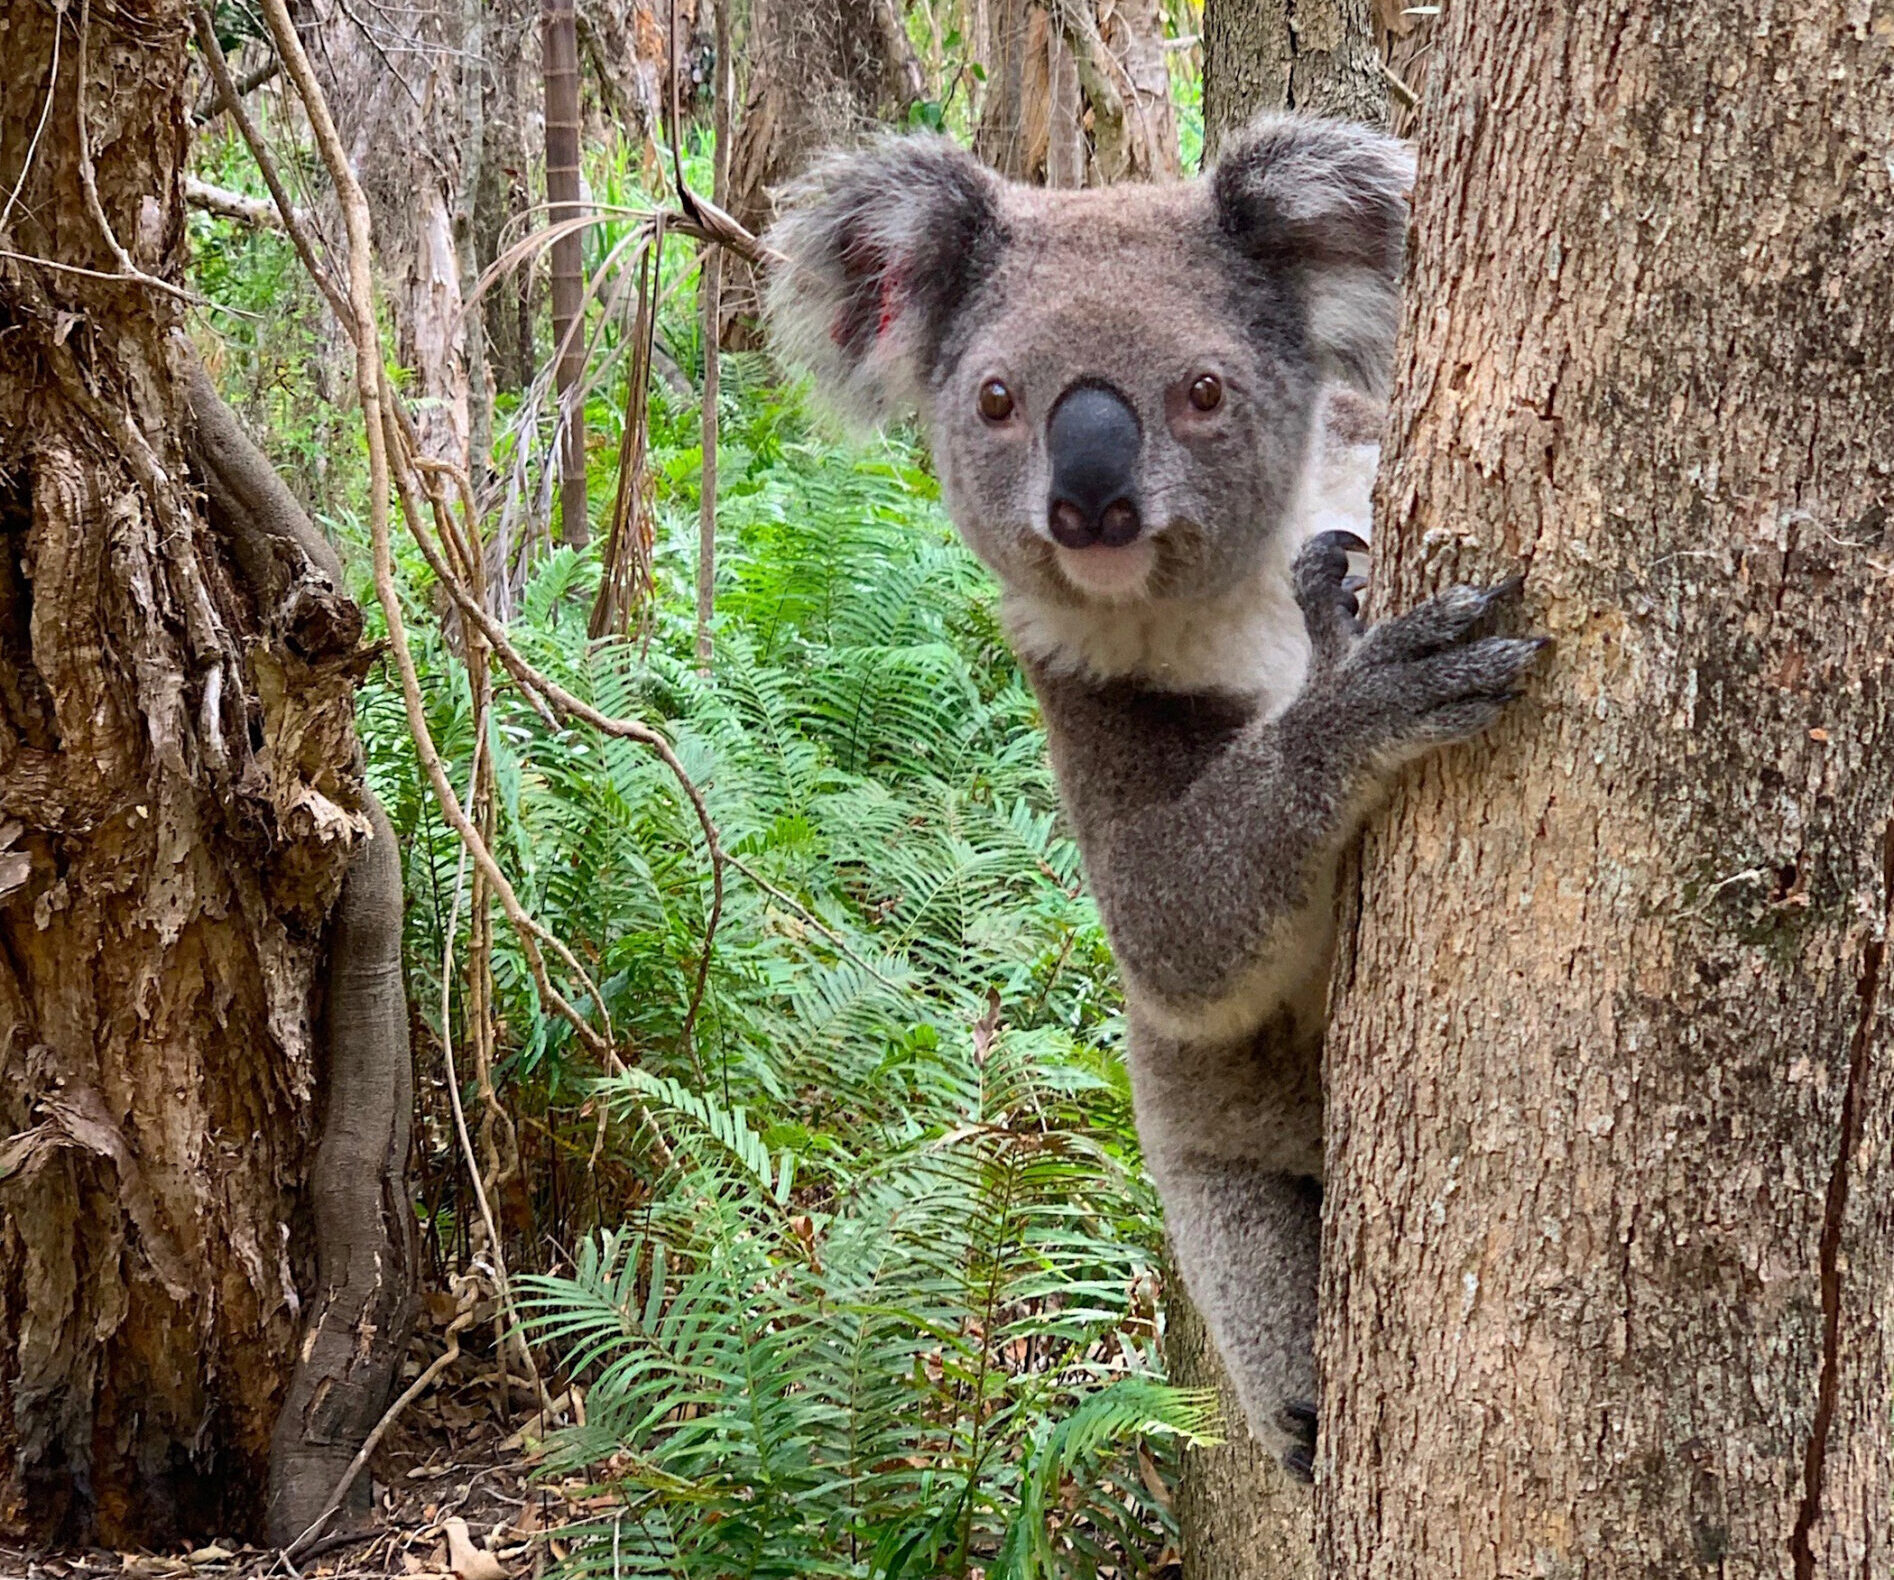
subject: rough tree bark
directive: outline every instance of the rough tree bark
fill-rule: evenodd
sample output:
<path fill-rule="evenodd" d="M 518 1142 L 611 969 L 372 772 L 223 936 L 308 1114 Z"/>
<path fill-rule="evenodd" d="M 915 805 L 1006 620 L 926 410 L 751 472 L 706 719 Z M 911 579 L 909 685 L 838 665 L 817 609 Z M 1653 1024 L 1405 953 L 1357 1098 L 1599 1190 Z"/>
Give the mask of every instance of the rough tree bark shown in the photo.
<path fill-rule="evenodd" d="M 185 235 L 182 172 L 189 131 L 188 9 L 177 0 L 131 0 L 111 8 L 12 7 L 0 21 L 0 191 L 20 193 L 0 222 L 0 245 L 15 256 L 0 260 L 0 1325 L 0 1531 L 132 1546 L 261 1529 L 275 1423 L 295 1366 L 298 1317 L 323 1229 L 309 1192 L 318 1093 L 334 1066 L 318 1044 L 319 981 L 368 960 L 326 952 L 327 918 L 367 827 L 352 715 L 360 615 L 253 495 L 225 489 L 194 425 L 179 301 L 154 282 L 179 276 Z M 388 1123 L 330 1086 L 327 1126 L 348 1115 Z"/>
<path fill-rule="evenodd" d="M 1206 0 L 1203 19 L 1205 160 L 1213 157 L 1222 135 L 1264 109 L 1298 109 L 1382 126 L 1388 117 L 1387 95 L 1381 57 L 1373 26 L 1374 0 Z"/>
<path fill-rule="evenodd" d="M 1330 1034 L 1320 1538 L 1324 1573 L 1338 1577 L 1872 1577 L 1891 1571 L 1889 1380 L 1894 1348 L 1894 963 L 1886 958 L 1894 868 L 1894 356 L 1893 14 L 1886 5 L 1817 0 L 1792 10 L 1610 0 L 1585 7 L 1450 7 L 1438 105 L 1424 123 L 1414 289 L 1379 509 L 1375 602 L 1399 608 L 1448 583 L 1527 567 L 1530 617 L 1557 638 L 1550 670 L 1494 741 L 1418 770 L 1373 832 Z"/>
<path fill-rule="evenodd" d="M 272 1433 L 266 1535 L 277 1545 L 290 1545 L 317 1518 L 387 1401 L 414 1320 L 417 1277 L 415 1222 L 406 1187 L 413 1094 L 408 1012 L 401 972 L 402 882 L 394 829 L 364 786 L 359 793 L 371 835 L 349 867 L 331 920 L 323 994 L 317 1087 L 321 1130 L 308 1181 L 316 1275 L 287 1392 Z M 213 528 L 230 547 L 249 587 L 275 600 L 278 621 L 296 631 L 298 646 L 343 653 L 360 637 L 360 612 L 327 594 L 344 582 L 339 558 L 223 404 L 200 366 L 190 373 L 191 455 Z M 364 1478 L 351 1489 L 351 1512 L 367 1509 L 370 1489 Z"/>

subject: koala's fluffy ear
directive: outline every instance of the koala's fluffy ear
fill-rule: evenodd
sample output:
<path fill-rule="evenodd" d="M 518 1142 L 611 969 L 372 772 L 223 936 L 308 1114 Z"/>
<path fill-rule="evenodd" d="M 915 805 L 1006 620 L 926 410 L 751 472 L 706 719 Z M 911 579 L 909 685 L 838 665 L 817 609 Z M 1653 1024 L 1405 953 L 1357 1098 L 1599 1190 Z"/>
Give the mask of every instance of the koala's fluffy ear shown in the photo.
<path fill-rule="evenodd" d="M 1290 271 L 1299 279 L 1312 341 L 1327 370 L 1374 397 L 1385 394 L 1398 318 L 1404 242 L 1416 162 L 1410 149 L 1395 138 L 1346 122 L 1294 115 L 1267 115 L 1253 122 L 1229 142 L 1210 178 L 1219 226 L 1239 250 L 1265 264 Z"/>
<path fill-rule="evenodd" d="M 991 265 L 1001 240 L 998 178 L 944 136 L 890 136 L 862 150 L 829 155 L 787 193 L 786 209 L 765 240 L 785 258 L 771 269 L 765 309 L 775 349 L 784 360 L 812 371 L 825 398 L 846 416 L 866 423 L 919 406 L 931 368 L 952 320 Z"/>

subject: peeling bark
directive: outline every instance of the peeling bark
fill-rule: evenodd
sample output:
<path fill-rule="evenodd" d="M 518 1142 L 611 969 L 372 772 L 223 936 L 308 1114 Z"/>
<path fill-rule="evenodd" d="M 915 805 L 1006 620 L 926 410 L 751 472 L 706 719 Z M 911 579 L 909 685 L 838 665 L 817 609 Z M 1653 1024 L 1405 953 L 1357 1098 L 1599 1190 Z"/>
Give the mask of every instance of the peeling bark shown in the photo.
<path fill-rule="evenodd" d="M 1154 0 L 998 0 L 989 10 L 981 54 L 987 73 L 986 92 L 974 138 L 975 153 L 1008 178 L 1060 188 L 1173 179 L 1180 173 L 1176 128 L 1163 49 L 1163 18 Z"/>
<path fill-rule="evenodd" d="M 1894 14 L 1833 0 L 1781 12 L 1619 0 L 1580 9 L 1450 8 L 1439 99 L 1423 121 L 1413 302 L 1378 505 L 1376 601 L 1400 608 L 1445 585 L 1527 566 L 1530 615 L 1557 639 L 1549 671 L 1494 740 L 1416 771 L 1371 835 L 1330 1032 L 1320 1539 L 1324 1573 L 1342 1577 L 1869 1577 L 1890 1570 L 1889 1380 L 1894 1338 L 1894 1011 L 1885 965 L 1894 869 L 1894 542 L 1888 506 L 1894 439 L 1894 171 Z"/>
<path fill-rule="evenodd" d="M 334 568 L 267 540 L 271 504 L 212 458 L 221 440 L 199 426 L 202 497 L 188 446 L 191 368 L 175 298 L 119 274 L 117 243 L 146 274 L 175 280 L 183 264 L 189 13 L 177 0 L 139 0 L 89 11 L 86 126 L 98 210 L 85 198 L 76 115 L 55 114 L 29 168 L 20 167 L 48 87 L 55 28 L 65 28 L 54 105 L 76 104 L 75 16 L 27 4 L 0 17 L 0 192 L 21 186 L 5 245 L 70 267 L 0 260 L 0 1354 L 0 1532 L 137 1547 L 260 1529 L 272 1429 L 287 1388 L 314 1227 L 307 1192 L 321 1064 L 315 1028 L 327 919 L 365 826 L 353 713 L 359 618 L 336 591 Z"/>
<path fill-rule="evenodd" d="M 365 786 L 360 793 L 371 831 L 348 869 L 331 923 L 323 980 L 320 1091 L 322 1126 L 308 1185 L 316 1263 L 315 1297 L 304 1323 L 285 1402 L 272 1431 L 266 1532 L 273 1544 L 288 1546 L 321 1514 L 339 1479 L 385 1407 L 414 1322 L 417 1278 L 415 1226 L 405 1187 L 413 1096 L 408 1007 L 402 977 L 403 884 L 394 830 Z M 211 524 L 229 543 L 247 582 L 272 613 L 268 622 L 294 645 L 323 642 L 325 651 L 349 653 L 360 638 L 362 615 L 337 589 L 343 575 L 339 558 L 217 395 L 200 365 L 190 376 L 191 455 L 205 488 Z M 352 1490 L 354 1512 L 365 1509 L 370 1487 L 364 1478 Z"/>
<path fill-rule="evenodd" d="M 753 0 L 745 55 L 749 65 L 748 89 L 728 163 L 731 214 L 757 235 L 774 219 L 776 196 L 818 151 L 832 144 L 854 142 L 889 109 L 904 109 L 911 82 L 908 51 L 892 55 L 893 33 L 886 23 L 881 0 Z M 760 298 L 753 270 L 729 256 L 722 272 L 724 344 L 727 349 L 754 349 L 760 342 L 755 327 Z"/>
<path fill-rule="evenodd" d="M 387 279 L 401 362 L 413 371 L 415 422 L 426 454 L 466 465 L 473 419 L 462 297 L 463 272 L 455 218 L 462 186 L 463 95 L 483 92 L 480 71 L 463 65 L 464 25 L 457 0 L 416 0 L 406 5 L 359 8 L 349 0 L 308 0 L 297 20 L 373 210 L 378 267 Z"/>

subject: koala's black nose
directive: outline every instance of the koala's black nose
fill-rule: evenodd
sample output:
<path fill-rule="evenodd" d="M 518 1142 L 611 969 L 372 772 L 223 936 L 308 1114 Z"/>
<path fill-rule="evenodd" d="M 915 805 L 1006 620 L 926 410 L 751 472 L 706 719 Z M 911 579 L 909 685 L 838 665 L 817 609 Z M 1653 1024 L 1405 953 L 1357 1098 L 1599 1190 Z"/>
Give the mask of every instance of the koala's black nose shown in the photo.
<path fill-rule="evenodd" d="M 1141 519 L 1133 496 L 1141 430 L 1135 413 L 1115 391 L 1096 385 L 1081 385 L 1064 394 L 1051 411 L 1047 438 L 1051 472 L 1048 522 L 1053 539 L 1068 549 L 1094 545 L 1123 546 L 1136 539 Z"/>

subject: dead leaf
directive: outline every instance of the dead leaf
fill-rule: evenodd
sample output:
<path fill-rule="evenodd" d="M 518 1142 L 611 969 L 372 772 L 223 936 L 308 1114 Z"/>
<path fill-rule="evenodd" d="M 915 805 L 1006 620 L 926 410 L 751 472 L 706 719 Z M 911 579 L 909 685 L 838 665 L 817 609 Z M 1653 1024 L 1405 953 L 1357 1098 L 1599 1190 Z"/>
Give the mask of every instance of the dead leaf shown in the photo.
<path fill-rule="evenodd" d="M 223 1562 L 235 1557 L 235 1553 L 216 1544 L 212 1544 L 189 1552 L 186 1556 L 186 1562 L 194 1565 Z"/>
<path fill-rule="evenodd" d="M 443 1530 L 448 1546 L 450 1568 L 459 1580 L 507 1580 L 507 1570 L 491 1552 L 474 1545 L 465 1520 L 455 1516 L 444 1522 Z"/>

